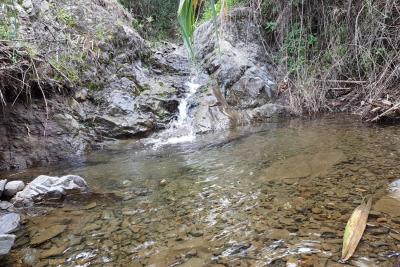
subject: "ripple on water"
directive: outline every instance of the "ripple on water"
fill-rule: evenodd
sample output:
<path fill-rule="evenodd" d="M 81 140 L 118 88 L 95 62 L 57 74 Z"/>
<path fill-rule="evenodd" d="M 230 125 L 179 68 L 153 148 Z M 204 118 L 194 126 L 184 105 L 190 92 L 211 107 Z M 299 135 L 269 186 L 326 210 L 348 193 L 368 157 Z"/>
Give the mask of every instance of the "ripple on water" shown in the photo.
<path fill-rule="evenodd" d="M 96 205 L 87 205 L 94 201 L 65 203 L 64 207 L 51 210 L 44 216 L 26 218 L 26 227 L 18 233 L 17 244 L 8 260 L 17 262 L 27 258 L 41 264 L 63 263 L 67 266 L 179 266 L 227 265 L 270 266 L 328 265 L 339 261 L 344 227 L 352 211 L 369 194 L 375 198 L 367 229 L 351 263 L 360 266 L 389 266 L 395 263 L 400 250 L 398 233 L 400 229 L 399 184 L 400 129 L 396 127 L 376 128 L 359 124 L 350 118 L 336 119 L 326 118 L 309 122 L 295 121 L 279 124 L 269 124 L 250 130 L 242 129 L 233 134 L 212 134 L 199 136 L 193 143 L 162 147 L 157 150 L 121 149 L 110 154 L 100 152 L 89 155 L 87 164 L 59 168 L 48 173 L 71 173 L 82 175 L 97 191 L 114 192 L 117 197 L 96 198 Z M 54 225 L 64 225 L 66 231 L 39 244 L 31 244 L 32 237 L 42 229 Z M 46 258 L 28 257 L 26 248 L 33 248 L 43 255 L 53 247 L 68 247 L 62 254 Z"/>

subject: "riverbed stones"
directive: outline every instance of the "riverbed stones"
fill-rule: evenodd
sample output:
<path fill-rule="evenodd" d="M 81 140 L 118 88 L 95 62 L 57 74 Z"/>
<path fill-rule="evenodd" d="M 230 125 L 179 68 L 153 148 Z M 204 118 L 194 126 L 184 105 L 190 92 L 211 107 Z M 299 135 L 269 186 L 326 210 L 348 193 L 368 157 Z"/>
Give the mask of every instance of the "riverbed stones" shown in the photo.
<path fill-rule="evenodd" d="M 15 213 L 7 213 L 9 214 L 1 215 L 0 218 L 0 234 L 8 234 L 13 232 L 18 229 L 18 228 L 20 224 L 20 215 Z"/>
<path fill-rule="evenodd" d="M 25 185 L 23 181 L 11 181 L 6 183 L 3 194 L 7 197 L 12 197 L 17 194 L 17 192 L 21 191 L 24 189 Z"/>
<path fill-rule="evenodd" d="M 59 235 L 65 231 L 66 227 L 65 225 L 54 225 L 47 228 L 48 229 L 43 229 L 37 233 L 32 236 L 31 241 L 31 245 L 39 245 Z"/>
<path fill-rule="evenodd" d="M 15 235 L 5 234 L 0 234 L 0 257 L 1 257 L 9 253 L 10 250 L 14 243 L 16 237 Z"/>
<path fill-rule="evenodd" d="M 72 192 L 87 192 L 89 188 L 86 182 L 82 177 L 74 175 L 68 175 L 60 177 L 56 177 L 41 175 L 28 184 L 23 191 L 19 192 L 13 199 L 14 204 L 22 205 L 27 204 L 31 204 L 35 201 L 41 200 L 47 197 L 56 198 L 61 198 L 67 195 Z"/>

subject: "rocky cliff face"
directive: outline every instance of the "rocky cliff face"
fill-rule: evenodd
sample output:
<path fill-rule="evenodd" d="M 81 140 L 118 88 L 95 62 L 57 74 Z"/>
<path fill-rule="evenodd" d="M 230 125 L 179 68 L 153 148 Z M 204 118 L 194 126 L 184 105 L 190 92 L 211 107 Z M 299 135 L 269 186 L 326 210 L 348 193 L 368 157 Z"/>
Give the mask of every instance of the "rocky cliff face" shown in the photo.
<path fill-rule="evenodd" d="M 0 89 L 5 98 L 0 119 L 0 170 L 22 168 L 37 165 L 41 165 L 82 154 L 94 147 L 102 146 L 106 141 L 124 138 L 143 137 L 156 130 L 164 128 L 174 115 L 178 104 L 177 99 L 184 89 L 189 64 L 183 50 L 171 45 L 166 45 L 155 53 L 131 26 L 132 18 L 115 0 L 59 1 L 27 0 L 23 1 L 9 1 L 1 7 L 0 13 L 10 17 L 9 21 L 17 21 L 13 25 L 2 23 L 15 32 L 10 41 L 1 42 L 0 59 L 6 66 L 19 65 L 22 74 L 14 70 L 0 72 L 1 80 Z M 16 63 L 10 58 L 14 53 L 22 59 Z M 22 84 L 17 81 L 25 79 Z"/>
<path fill-rule="evenodd" d="M 1 82 L 0 87 L 4 101 L 0 119 L 0 170 L 25 168 L 37 165 L 42 165 L 81 155 L 94 148 L 99 148 L 114 140 L 145 137 L 157 130 L 164 129 L 175 116 L 180 98 L 185 92 L 185 83 L 189 80 L 191 64 L 183 47 L 165 43 L 158 49 L 151 49 L 149 44 L 139 36 L 132 26 L 132 17 L 114 0 L 67 0 L 63 1 L 47 0 L 29 0 L 19 1 L 7 0 L 7 4 L 2 6 L 0 12 L 6 15 L 13 14 L 15 36 L 6 42 L 0 42 L 0 61 L 9 66 L 19 66 L 11 72 L 0 71 Z M 196 132 L 201 132 L 225 128 L 255 121 L 263 121 L 278 117 L 286 112 L 282 106 L 273 104 L 276 92 L 276 86 L 270 65 L 266 62 L 258 28 L 252 21 L 247 9 L 238 9 L 232 13 L 220 39 L 216 39 L 212 24 L 207 22 L 197 30 L 195 38 L 197 57 L 202 69 L 210 76 L 210 82 L 199 90 L 192 102 L 191 114 Z M 10 56 L 17 54 L 16 61 Z"/>
<path fill-rule="evenodd" d="M 239 8 L 232 11 L 222 26 L 218 39 L 211 21 L 200 26 L 195 33 L 195 46 L 198 59 L 203 67 L 211 77 L 214 83 L 202 93 L 198 95 L 199 106 L 194 112 L 196 128 L 198 132 L 250 123 L 256 121 L 265 121 L 284 116 L 287 112 L 283 106 L 276 104 L 277 87 L 272 66 L 266 60 L 266 52 L 262 42 L 262 34 L 256 23 L 252 20 L 253 16 L 252 10 L 248 8 Z"/>

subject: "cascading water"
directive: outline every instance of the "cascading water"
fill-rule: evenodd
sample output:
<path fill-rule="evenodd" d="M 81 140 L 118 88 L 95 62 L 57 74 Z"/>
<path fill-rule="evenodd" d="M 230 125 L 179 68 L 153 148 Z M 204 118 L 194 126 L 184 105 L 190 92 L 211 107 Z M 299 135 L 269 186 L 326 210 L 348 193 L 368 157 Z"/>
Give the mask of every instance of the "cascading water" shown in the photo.
<path fill-rule="evenodd" d="M 163 132 L 158 135 L 157 137 L 148 139 L 149 142 L 154 144 L 155 149 L 156 148 L 163 145 L 180 143 L 189 142 L 195 140 L 195 133 L 192 126 L 192 119 L 189 113 L 190 106 L 189 103 L 190 100 L 197 91 L 202 84 L 200 81 L 201 79 L 200 75 L 194 75 L 186 84 L 187 88 L 187 92 L 179 104 L 178 109 L 178 115 L 176 120 L 172 121 L 169 128 Z"/>

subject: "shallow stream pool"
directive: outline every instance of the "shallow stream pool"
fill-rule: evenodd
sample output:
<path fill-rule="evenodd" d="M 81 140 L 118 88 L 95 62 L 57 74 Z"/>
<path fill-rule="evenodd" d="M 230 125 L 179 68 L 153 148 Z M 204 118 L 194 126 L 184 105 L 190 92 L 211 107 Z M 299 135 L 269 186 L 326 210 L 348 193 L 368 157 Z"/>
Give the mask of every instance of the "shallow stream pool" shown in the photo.
<path fill-rule="evenodd" d="M 16 246 L 7 260 L 1 263 L 5 266 L 25 266 L 30 263 L 39 266 L 284 266 L 339 266 L 344 227 L 352 212 L 366 196 L 373 195 L 373 206 L 366 231 L 354 256 L 347 264 L 358 266 L 393 266 L 399 262 L 400 240 L 400 126 L 368 126 L 351 117 L 334 118 L 328 117 L 309 121 L 296 120 L 198 136 L 193 142 L 155 148 L 151 145 L 138 142 L 126 142 L 111 150 L 93 153 L 81 162 L 46 168 L 33 169 L 14 174 L 8 174 L 8 178 L 32 179 L 41 174 L 61 175 L 76 174 L 85 178 L 96 194 L 84 199 L 73 199 L 61 204 L 50 203 L 36 210 L 47 210 L 44 216 L 25 216 L 25 226 L 17 234 Z M 43 237 L 40 243 L 34 242 L 38 235 Z"/>

